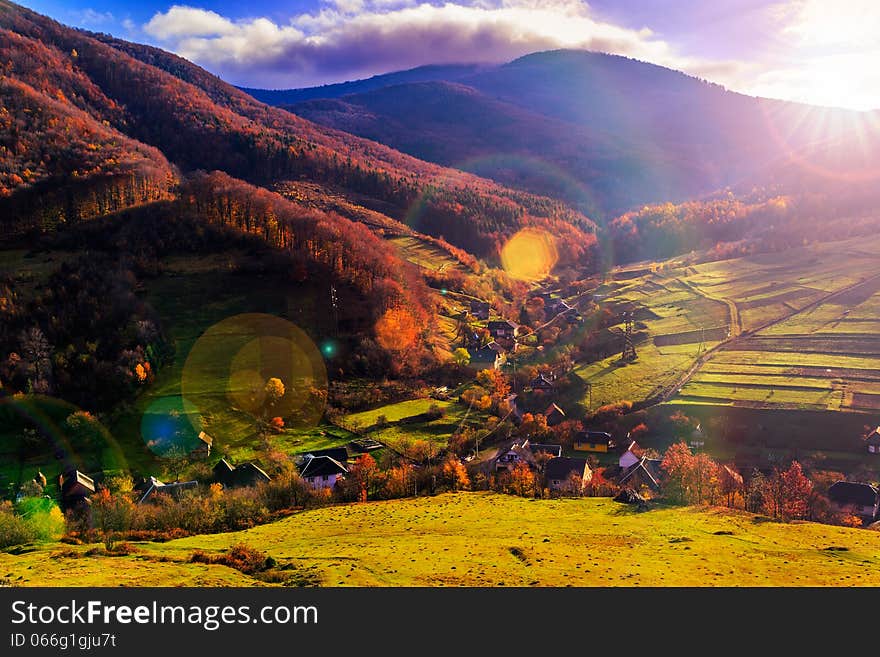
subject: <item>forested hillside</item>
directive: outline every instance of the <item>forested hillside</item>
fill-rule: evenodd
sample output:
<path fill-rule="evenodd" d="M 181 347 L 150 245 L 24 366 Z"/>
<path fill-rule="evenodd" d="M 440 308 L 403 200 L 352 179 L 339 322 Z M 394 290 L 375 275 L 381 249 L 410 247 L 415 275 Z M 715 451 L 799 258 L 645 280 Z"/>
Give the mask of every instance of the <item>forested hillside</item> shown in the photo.
<path fill-rule="evenodd" d="M 182 170 L 218 170 L 265 187 L 287 180 L 306 180 L 344 191 L 365 206 L 376 205 L 395 219 L 405 220 L 420 232 L 443 237 L 459 247 L 481 256 L 495 257 L 506 237 L 525 225 L 542 225 L 567 237 L 561 258 L 568 263 L 581 262 L 585 256 L 584 242 L 589 246 L 593 222 L 558 201 L 506 189 L 492 182 L 416 160 L 384 146 L 311 123 L 282 110 L 270 108 L 183 59 L 158 50 L 68 28 L 3 0 L 0 4 L 0 23 L 7 45 L 4 59 L 13 62 L 6 76 L 56 95 L 70 96 L 69 103 L 95 111 L 96 118 L 128 136 L 156 148 Z M 54 64 L 50 67 L 29 64 L 35 53 Z"/>

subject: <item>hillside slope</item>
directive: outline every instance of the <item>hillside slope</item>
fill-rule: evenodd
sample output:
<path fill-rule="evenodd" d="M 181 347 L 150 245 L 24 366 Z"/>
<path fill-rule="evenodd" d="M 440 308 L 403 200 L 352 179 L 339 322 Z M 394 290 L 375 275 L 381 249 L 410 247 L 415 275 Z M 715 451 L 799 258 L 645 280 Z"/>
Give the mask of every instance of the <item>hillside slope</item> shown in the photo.
<path fill-rule="evenodd" d="M 583 243 L 594 226 L 588 219 L 559 202 L 503 188 L 495 183 L 417 160 L 379 144 L 324 127 L 263 104 L 185 60 L 163 51 L 69 28 L 4 0 L 0 2 L 0 30 L 7 34 L 7 57 L 14 63 L 9 75 L 18 81 L 39 88 L 49 82 L 81 108 L 92 108 L 98 118 L 127 136 L 155 147 L 184 171 L 217 169 L 252 183 L 269 187 L 286 180 L 304 180 L 345 192 L 360 204 L 378 209 L 424 233 L 444 237 L 455 245 L 481 256 L 495 256 L 507 237 L 526 225 L 540 225 L 560 233 L 571 245 Z M 39 49 L 50 52 L 55 65 L 50 68 L 25 64 Z M 577 263 L 585 253 L 577 246 L 563 249 L 563 258 Z M 86 86 L 92 94 L 76 93 Z"/>
<path fill-rule="evenodd" d="M 510 155 L 529 157 L 560 170 L 578 184 L 553 192 L 602 218 L 614 215 L 647 202 L 675 201 L 702 196 L 730 186 L 744 190 L 782 183 L 790 187 L 817 166 L 840 170 L 864 165 L 851 161 L 855 136 L 862 140 L 862 150 L 868 152 L 878 139 L 869 114 L 749 97 L 667 68 L 622 57 L 592 52 L 563 50 L 531 54 L 509 63 L 446 80 L 471 91 L 454 95 L 438 81 L 397 83 L 392 75 L 385 78 L 385 88 L 364 90 L 338 98 L 337 88 L 331 90 L 336 103 L 321 103 L 318 88 L 310 101 L 289 105 L 290 110 L 321 123 L 377 138 L 419 157 L 452 164 L 525 189 L 543 189 L 546 171 L 511 174 Z M 497 156 L 497 162 L 476 168 L 467 159 L 475 154 Z M 441 99 L 450 102 L 446 124 L 437 113 Z"/>
<path fill-rule="evenodd" d="M 0 554 L 0 568 L 10 582 L 21 586 L 153 585 L 170 582 L 170 576 L 201 584 L 264 585 L 259 581 L 224 566 L 187 563 L 196 549 L 215 555 L 241 542 L 271 555 L 294 583 L 309 582 L 325 586 L 824 586 L 880 585 L 880 533 L 808 523 L 782 524 L 744 513 L 723 509 L 663 508 L 639 514 L 606 498 L 535 500 L 480 493 L 460 493 L 413 499 L 330 507 L 300 513 L 284 520 L 242 532 L 199 536 L 157 544 L 137 544 L 137 553 L 112 558 L 113 568 L 106 568 L 106 558 L 84 556 L 85 549 L 51 544 L 17 556 Z"/>

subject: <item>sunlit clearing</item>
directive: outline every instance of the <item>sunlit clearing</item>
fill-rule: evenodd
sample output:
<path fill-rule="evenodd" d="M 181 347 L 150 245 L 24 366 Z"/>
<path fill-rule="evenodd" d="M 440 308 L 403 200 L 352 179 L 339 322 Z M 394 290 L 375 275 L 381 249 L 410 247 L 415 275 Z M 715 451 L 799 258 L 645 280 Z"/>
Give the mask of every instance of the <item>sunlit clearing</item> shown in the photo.
<path fill-rule="evenodd" d="M 287 320 L 265 314 L 246 314 L 229 318 L 210 328 L 200 337 L 189 354 L 183 372 L 181 385 L 183 393 L 198 409 L 201 414 L 213 414 L 224 408 L 242 411 L 256 417 L 280 416 L 289 424 L 311 426 L 320 421 L 326 399 L 327 377 L 323 359 L 317 347 L 305 333 Z M 272 379 L 279 383 L 270 389 Z"/>
<path fill-rule="evenodd" d="M 520 280 L 533 281 L 542 279 L 548 275 L 556 264 L 558 259 L 555 238 L 545 231 L 537 228 L 525 228 L 512 236 L 504 246 L 501 253 L 501 259 L 504 270 L 512 277 Z"/>

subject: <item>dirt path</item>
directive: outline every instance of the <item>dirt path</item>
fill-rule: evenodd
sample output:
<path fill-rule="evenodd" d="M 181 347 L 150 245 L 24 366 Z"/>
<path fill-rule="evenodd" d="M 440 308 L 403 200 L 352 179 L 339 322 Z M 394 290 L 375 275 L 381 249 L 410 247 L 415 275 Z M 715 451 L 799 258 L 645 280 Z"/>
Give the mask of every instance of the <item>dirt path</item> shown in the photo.
<path fill-rule="evenodd" d="M 739 308 L 733 300 L 725 297 L 718 297 L 708 293 L 687 281 L 677 277 L 675 280 L 682 285 L 696 294 L 709 300 L 725 304 L 728 309 L 729 316 L 730 338 L 734 338 L 740 335 L 743 329 Z"/>

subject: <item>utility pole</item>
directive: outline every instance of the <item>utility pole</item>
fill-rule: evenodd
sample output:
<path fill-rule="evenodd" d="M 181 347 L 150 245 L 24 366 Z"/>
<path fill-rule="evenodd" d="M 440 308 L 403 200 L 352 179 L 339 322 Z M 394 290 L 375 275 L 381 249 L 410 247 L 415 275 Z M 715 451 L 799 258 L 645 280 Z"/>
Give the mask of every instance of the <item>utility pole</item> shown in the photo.
<path fill-rule="evenodd" d="M 624 313 L 625 325 L 624 342 L 620 360 L 623 361 L 631 361 L 636 359 L 637 355 L 633 340 L 634 314 L 633 312 Z"/>

